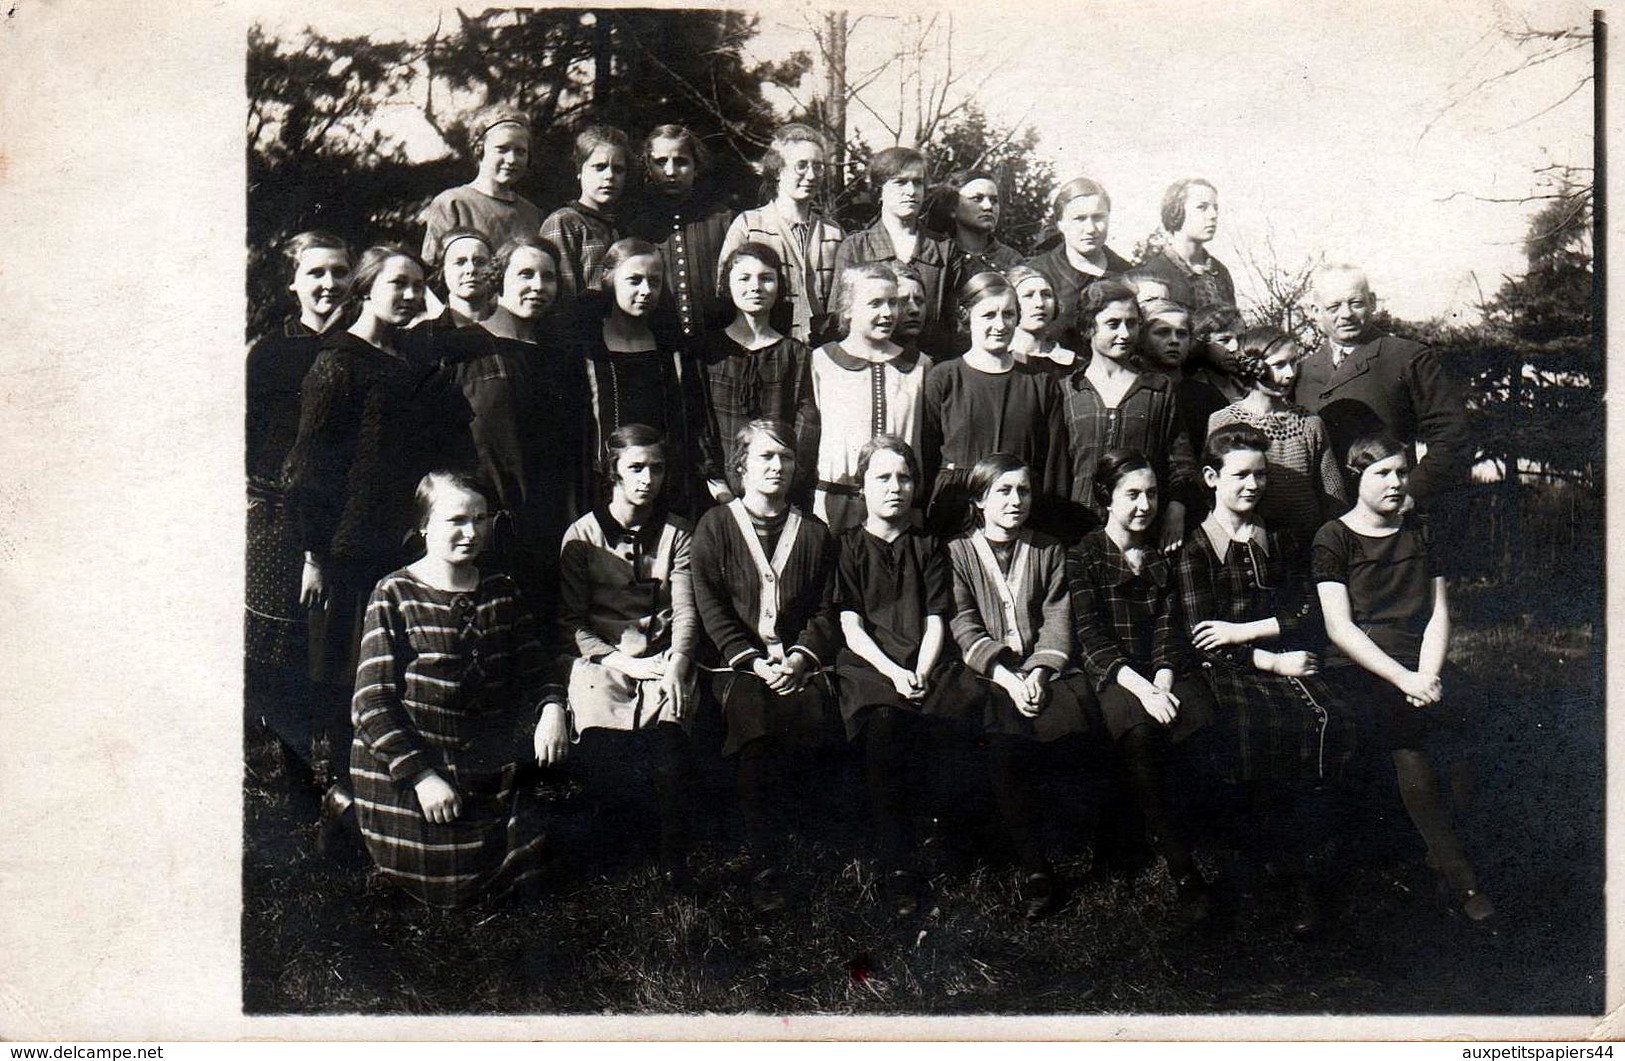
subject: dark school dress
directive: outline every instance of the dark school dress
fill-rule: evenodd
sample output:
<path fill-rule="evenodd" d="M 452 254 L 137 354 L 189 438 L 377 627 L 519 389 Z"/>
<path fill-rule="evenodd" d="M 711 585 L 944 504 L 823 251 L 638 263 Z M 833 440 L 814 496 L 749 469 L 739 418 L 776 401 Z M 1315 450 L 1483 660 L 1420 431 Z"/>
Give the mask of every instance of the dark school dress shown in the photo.
<path fill-rule="evenodd" d="M 954 613 L 951 568 L 934 539 L 914 527 L 907 527 L 893 542 L 885 542 L 860 526 L 840 534 L 834 597 L 835 612 L 855 612 L 866 630 L 889 659 L 912 670 L 917 662 L 928 616 L 940 616 L 944 625 L 944 647 L 929 677 L 927 694 L 920 702 L 901 697 L 892 682 L 849 647 L 842 647 L 836 658 L 841 710 L 849 740 L 858 737 L 873 707 L 888 706 L 964 724 L 980 722 L 983 693 L 959 662 L 947 627 Z"/>
<path fill-rule="evenodd" d="M 1258 670 L 1251 660 L 1255 646 L 1279 652 L 1321 649 L 1309 621 L 1318 615 L 1309 597 L 1304 568 L 1290 532 L 1257 530 L 1251 541 L 1231 541 L 1210 516 L 1186 541 L 1174 564 L 1186 634 L 1204 620 L 1244 623 L 1276 618 L 1281 635 L 1267 643 L 1232 646 L 1198 653 L 1203 673 L 1213 687 L 1218 738 L 1211 743 L 1220 776 L 1236 781 L 1275 779 L 1322 779 L 1338 775 L 1355 753 L 1356 730 L 1354 713 L 1321 675 L 1295 678 Z"/>
<path fill-rule="evenodd" d="M 727 724 L 723 754 L 733 754 L 752 740 L 771 736 L 792 749 L 817 750 L 836 736 L 832 687 L 820 670 L 833 660 L 838 642 L 829 600 L 835 552 L 826 526 L 792 508 L 773 520 L 757 521 L 738 499 L 707 511 L 696 526 L 691 550 L 696 602 L 707 637 L 717 654 L 711 660 L 712 689 Z M 795 651 L 809 656 L 813 665 L 812 680 L 798 693 L 780 697 L 753 672 L 752 663 L 763 658 L 783 660 Z"/>
<path fill-rule="evenodd" d="M 1339 519 L 1327 522 L 1316 535 L 1311 555 L 1311 577 L 1315 583 L 1336 582 L 1347 585 L 1352 620 L 1380 648 L 1403 666 L 1413 669 L 1418 665 L 1424 632 L 1433 612 L 1435 566 L 1420 530 L 1409 520 L 1396 532 L 1383 536 L 1360 534 Z M 1411 707 L 1396 687 L 1359 666 L 1334 646 L 1329 646 L 1325 658 L 1327 680 L 1362 712 L 1362 723 L 1369 721 L 1373 742 L 1383 748 L 1427 749 L 1454 754 L 1469 754 L 1477 745 L 1483 694 L 1460 669 L 1447 663 L 1440 674 L 1445 694 L 1442 702 L 1422 708 Z"/>
<path fill-rule="evenodd" d="M 299 602 L 303 560 L 297 529 L 288 515 L 282 476 L 283 463 L 296 438 L 299 424 L 301 384 L 321 348 L 321 336 L 291 317 L 277 331 L 254 344 L 247 357 L 245 422 L 247 493 L 245 614 L 244 640 L 245 656 L 255 664 L 304 670 L 308 655 L 307 612 Z"/>
<path fill-rule="evenodd" d="M 353 681 L 365 601 L 379 578 L 414 558 L 415 548 L 408 540 L 414 528 L 413 499 L 417 481 L 455 445 L 447 439 L 456 414 L 419 364 L 377 348 L 347 331 L 323 337 L 322 349 L 302 383 L 299 433 L 285 463 L 288 502 L 298 529 L 299 547 L 319 557 L 328 586 L 328 603 L 311 673 L 314 680 L 346 685 Z"/>
<path fill-rule="evenodd" d="M 1067 577 L 1083 668 L 1094 683 L 1106 729 L 1116 740 L 1137 726 L 1161 726 L 1145 711 L 1138 698 L 1117 683 L 1118 670 L 1128 665 L 1150 682 L 1158 670 L 1168 667 L 1175 675 L 1172 692 L 1179 701 L 1178 715 L 1168 730 L 1171 739 L 1180 743 L 1213 722 L 1212 692 L 1194 672 L 1193 652 L 1177 624 L 1177 606 L 1171 563 L 1160 553 L 1148 549 L 1140 571 L 1134 571 L 1123 553 L 1102 529 L 1090 533 L 1066 553 Z"/>
<path fill-rule="evenodd" d="M 601 329 L 588 328 L 582 343 L 587 400 L 585 430 L 587 445 L 584 479 L 591 484 L 588 495 L 596 505 L 608 499 L 609 485 L 598 473 L 598 465 L 610 435 L 624 425 L 640 423 L 661 431 L 667 442 L 667 465 L 663 497 L 670 510 L 691 519 L 705 508 L 706 493 L 701 470 L 722 463 L 712 451 L 708 432 L 703 372 L 683 347 L 663 346 L 640 352 L 611 352 L 603 342 Z"/>
<path fill-rule="evenodd" d="M 1033 492 L 1033 528 L 1061 535 L 1062 512 L 1071 476 L 1066 430 L 1060 392 L 1053 376 L 1016 362 L 1009 372 L 994 374 L 971 367 L 962 357 L 933 366 L 926 376 L 923 396 L 922 459 L 926 481 L 932 484 L 926 527 L 942 538 L 963 531 L 968 520 L 968 477 L 978 459 L 1001 451 L 1017 457 L 1030 467 Z"/>
<path fill-rule="evenodd" d="M 550 614 L 556 590 L 558 549 L 578 492 L 569 472 L 576 470 L 574 461 L 558 459 L 558 455 L 579 453 L 579 419 L 550 412 L 575 406 L 582 389 L 562 362 L 564 353 L 542 345 L 496 336 L 477 325 L 441 334 L 434 345 L 437 379 L 459 406 L 458 462 L 474 467 L 495 490 L 494 509 L 497 531 L 490 563 L 511 575 L 539 613 Z"/>
<path fill-rule="evenodd" d="M 403 568 L 383 578 L 370 597 L 352 710 L 355 733 L 350 759 L 358 826 L 368 850 L 384 877 L 429 906 L 455 907 L 498 894 L 541 871 L 543 833 L 527 787 L 516 785 L 517 765 L 532 756 L 532 736 L 543 699 L 563 700 L 562 689 L 549 685 L 550 665 L 512 582 L 502 575 L 486 575 L 472 593 L 433 588 Z M 413 779 L 431 768 L 456 789 L 463 803 L 459 817 L 448 824 L 427 821 L 417 797 Z"/>
<path fill-rule="evenodd" d="M 992 543 L 977 529 L 948 543 L 948 555 L 953 575 L 955 611 L 950 627 L 967 669 L 980 679 L 984 690 L 982 731 L 1019 736 L 1046 742 L 1092 730 L 1096 710 L 1088 682 L 1075 670 L 1069 671 L 1072 641 L 1071 606 L 1066 588 L 1064 550 L 1054 539 L 1023 528 L 1012 542 Z M 1048 701 L 1036 719 L 1022 715 L 1004 690 L 991 682 L 995 667 L 1001 664 L 1024 676 L 1041 666 L 1053 671 Z"/>

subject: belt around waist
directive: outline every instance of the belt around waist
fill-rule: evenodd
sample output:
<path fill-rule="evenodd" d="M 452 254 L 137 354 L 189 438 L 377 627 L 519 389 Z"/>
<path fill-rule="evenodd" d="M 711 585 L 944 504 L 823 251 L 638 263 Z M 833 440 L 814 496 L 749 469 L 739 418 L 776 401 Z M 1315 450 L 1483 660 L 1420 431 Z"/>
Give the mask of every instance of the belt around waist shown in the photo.
<path fill-rule="evenodd" d="M 854 497 L 861 496 L 861 487 L 856 484 L 831 482 L 824 480 L 817 480 L 816 488 L 828 494 L 839 496 Z"/>

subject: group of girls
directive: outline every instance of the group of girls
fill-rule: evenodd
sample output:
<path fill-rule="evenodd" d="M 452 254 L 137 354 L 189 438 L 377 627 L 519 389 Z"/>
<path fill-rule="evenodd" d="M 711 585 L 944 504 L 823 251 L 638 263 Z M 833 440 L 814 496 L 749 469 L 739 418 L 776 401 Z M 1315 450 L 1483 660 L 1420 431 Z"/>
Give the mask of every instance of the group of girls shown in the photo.
<path fill-rule="evenodd" d="M 524 117 L 498 110 L 477 128 L 482 157 L 476 181 L 438 196 L 425 215 L 443 308 L 427 306 L 425 264 L 400 247 L 371 247 L 354 262 L 341 240 L 306 232 L 287 247 L 299 315 L 249 354 L 249 697 L 297 753 L 324 731 L 340 763 L 322 809 L 329 824 L 352 817 L 381 872 L 426 903 L 456 906 L 536 877 L 544 829 L 522 762 L 652 763 L 665 880 L 687 882 L 695 716 L 716 711 L 736 773 L 756 910 L 784 907 L 784 815 L 812 754 L 844 736 L 861 746 L 885 901 L 902 915 L 917 909 L 924 885 L 913 824 L 932 809 L 907 777 L 923 734 L 982 746 L 1000 831 L 1015 854 L 1024 913 L 1041 917 L 1063 894 L 1048 858 L 1034 764 L 1040 749 L 1109 741 L 1125 793 L 1095 837 L 1099 863 L 1112 825 L 1130 820 L 1167 865 L 1183 915 L 1200 920 L 1211 902 L 1170 777 L 1198 757 L 1254 792 L 1260 813 L 1285 822 L 1276 856 L 1303 870 L 1325 831 L 1327 784 L 1360 744 L 1391 752 L 1406 807 L 1458 902 L 1475 921 L 1493 912 L 1454 833 L 1449 804 L 1465 774 L 1442 786 L 1433 759 L 1470 748 L 1474 696 L 1445 664 L 1449 608 L 1422 541 L 1403 520 L 1408 450 L 1379 437 L 1331 455 L 1322 424 L 1289 401 L 1297 344 L 1274 329 L 1241 330 L 1226 272 L 1204 249 L 1218 214 L 1210 185 L 1184 181 L 1163 205 L 1168 247 L 1133 271 L 1105 246 L 1110 199 L 1092 180 L 1069 181 L 1053 204 L 1059 243 L 1026 263 L 995 238 L 997 184 L 979 173 L 955 175 L 941 237 L 926 226 L 925 158 L 898 147 L 870 163 L 881 216 L 849 237 L 811 206 L 828 162 L 820 136 L 802 125 L 781 129 L 762 164 L 774 198 L 729 220 L 694 192 L 704 153 L 687 129 L 661 125 L 645 141 L 644 237 L 623 235 L 616 212 L 633 159 L 625 134 L 594 127 L 576 142 L 581 198 L 545 218 L 514 189 L 530 158 Z M 1292 927 L 1317 923 L 1314 888 L 1298 873 Z M 308 643 L 313 687 L 293 679 Z"/>

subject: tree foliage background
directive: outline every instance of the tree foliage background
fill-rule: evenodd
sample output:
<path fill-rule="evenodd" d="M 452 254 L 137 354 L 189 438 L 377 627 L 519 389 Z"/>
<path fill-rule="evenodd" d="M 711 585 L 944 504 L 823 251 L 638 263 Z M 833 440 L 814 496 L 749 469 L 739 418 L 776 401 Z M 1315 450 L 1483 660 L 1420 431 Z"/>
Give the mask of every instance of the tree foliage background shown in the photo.
<path fill-rule="evenodd" d="M 812 67 L 807 51 L 765 62 L 746 59 L 745 45 L 756 34 L 756 16 L 721 10 L 494 10 L 471 16 L 458 10 L 455 25 L 442 24 L 424 41 L 393 41 L 328 37 L 311 30 L 283 39 L 253 27 L 248 37 L 248 334 L 255 339 L 290 310 L 285 265 L 275 248 L 299 230 L 322 227 L 359 244 L 391 239 L 415 248 L 421 234 L 416 218 L 434 194 L 472 179 L 477 163 L 469 125 L 480 109 L 496 101 L 514 104 L 533 116 L 533 163 L 519 190 L 546 212 L 573 199 L 578 191 L 569 155 L 574 134 L 590 123 L 624 128 L 635 142 L 659 123 L 683 123 L 702 138 L 711 155 L 708 191 L 737 210 L 767 200 L 755 167 L 776 125 L 786 118 L 810 121 L 833 135 L 824 101 L 814 96 L 784 115 L 776 112 L 764 89 L 794 87 Z M 971 164 L 993 169 L 1005 190 L 1004 238 L 1022 248 L 1040 223 L 1054 177 L 1049 165 L 1032 157 L 1038 134 L 997 127 L 971 101 L 944 103 L 929 125 L 934 179 Z M 872 147 L 855 131 L 846 137 L 845 165 L 827 190 L 827 207 L 851 229 L 872 221 L 875 207 L 861 174 Z M 400 108 L 410 108 L 422 138 L 442 143 L 443 156 L 417 162 L 400 136 L 383 132 Z"/>

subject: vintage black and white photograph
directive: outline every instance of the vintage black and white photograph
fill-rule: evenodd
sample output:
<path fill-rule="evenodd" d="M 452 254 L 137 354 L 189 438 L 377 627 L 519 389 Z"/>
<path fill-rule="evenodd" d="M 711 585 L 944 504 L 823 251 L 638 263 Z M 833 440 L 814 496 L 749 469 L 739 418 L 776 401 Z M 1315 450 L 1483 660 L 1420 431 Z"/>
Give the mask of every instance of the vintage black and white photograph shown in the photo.
<path fill-rule="evenodd" d="M 247 28 L 241 1006 L 244 1015 L 1598 1015 L 1604 1011 L 1603 371 L 1596 104 L 1605 23 L 1573 4 L 1183 4 L 717 8 L 378 8 L 260 16 Z"/>

